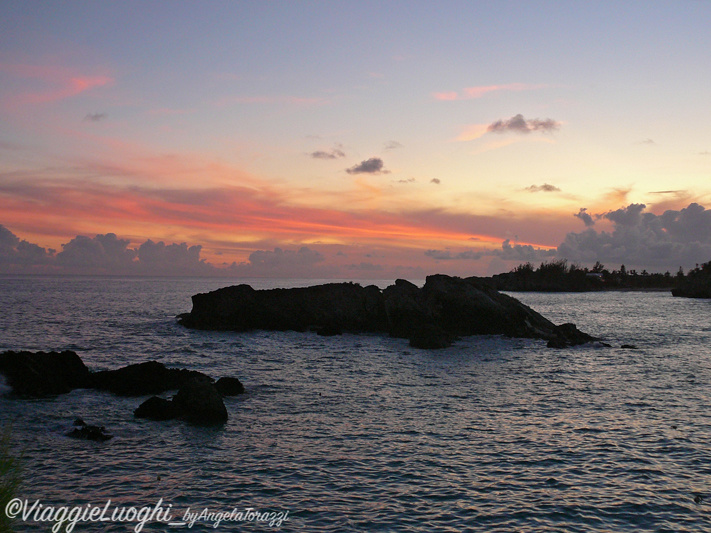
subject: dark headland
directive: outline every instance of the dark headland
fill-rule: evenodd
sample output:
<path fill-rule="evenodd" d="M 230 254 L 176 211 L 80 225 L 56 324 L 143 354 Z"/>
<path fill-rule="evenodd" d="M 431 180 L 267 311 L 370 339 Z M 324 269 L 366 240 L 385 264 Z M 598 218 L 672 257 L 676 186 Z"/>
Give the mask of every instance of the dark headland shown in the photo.
<path fill-rule="evenodd" d="M 443 275 L 431 275 L 422 288 L 402 279 L 383 290 L 373 285 L 364 287 L 355 283 L 333 283 L 301 288 L 258 290 L 243 284 L 194 295 L 192 312 L 179 315 L 179 322 L 189 328 L 211 330 L 247 331 L 257 329 L 282 331 L 286 330 L 305 331 L 312 330 L 324 335 L 334 335 L 343 332 L 388 334 L 394 337 L 409 339 L 411 346 L 422 348 L 442 348 L 450 345 L 456 337 L 486 334 L 496 334 L 514 337 L 546 339 L 551 347 L 562 347 L 580 344 L 594 340 L 591 336 L 579 331 L 573 324 L 556 325 L 514 298 L 500 293 L 489 284 L 477 278 L 460 278 Z"/>
<path fill-rule="evenodd" d="M 679 297 L 700 298 L 711 298 L 711 261 L 689 271 L 685 278 L 677 287 L 672 290 L 672 294 Z"/>
<path fill-rule="evenodd" d="M 497 290 L 515 292 L 579 292 L 602 291 L 671 291 L 674 296 L 698 298 L 711 298 L 711 261 L 690 270 L 685 274 L 681 266 L 674 276 L 668 271 L 664 273 L 650 273 L 645 270 L 639 272 L 633 269 L 627 270 L 623 264 L 617 269 L 610 270 L 598 261 L 591 269 L 574 264 L 568 264 L 565 259 L 541 263 L 537 268 L 529 262 L 521 264 L 509 272 L 498 274 L 481 280 Z"/>

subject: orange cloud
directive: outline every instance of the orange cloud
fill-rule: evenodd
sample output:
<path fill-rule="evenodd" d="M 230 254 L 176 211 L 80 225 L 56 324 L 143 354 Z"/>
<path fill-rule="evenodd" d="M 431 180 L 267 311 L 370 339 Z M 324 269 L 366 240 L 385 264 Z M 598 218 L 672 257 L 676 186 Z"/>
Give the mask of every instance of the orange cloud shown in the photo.
<path fill-rule="evenodd" d="M 56 237 L 41 244 L 56 247 L 75 234 L 117 233 L 140 241 L 150 238 L 196 242 L 197 236 L 208 252 L 213 242 L 224 250 L 226 243 L 272 242 L 297 244 L 321 242 L 400 248 L 405 247 L 422 250 L 445 245 L 497 247 L 507 232 L 539 227 L 527 241 L 548 240 L 561 231 L 550 231 L 562 221 L 534 216 L 515 224 L 511 217 L 481 216 L 437 210 L 414 210 L 403 212 L 376 210 L 349 211 L 342 209 L 292 205 L 283 199 L 289 195 L 277 190 L 239 186 L 198 189 L 174 189 L 151 187 L 123 186 L 92 181 L 48 179 L 42 180 L 24 180 L 0 183 L 0 210 L 4 215 L 1 223 L 18 231 Z"/>

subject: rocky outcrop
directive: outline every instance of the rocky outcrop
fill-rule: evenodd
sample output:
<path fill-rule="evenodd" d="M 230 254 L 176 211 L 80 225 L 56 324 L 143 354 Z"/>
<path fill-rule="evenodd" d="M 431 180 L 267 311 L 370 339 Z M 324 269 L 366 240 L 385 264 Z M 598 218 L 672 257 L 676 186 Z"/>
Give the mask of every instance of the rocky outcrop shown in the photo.
<path fill-rule="evenodd" d="M 71 351 L 55 352 L 46 352 L 8 351 L 0 354 L 0 374 L 4 375 L 8 384 L 16 395 L 32 397 L 50 396 L 67 393 L 76 388 L 86 388 L 90 386 L 91 380 L 91 373 L 76 353 Z"/>
<path fill-rule="evenodd" d="M 155 420 L 161 420 L 180 419 L 196 425 L 218 425 L 227 421 L 228 414 L 220 393 L 212 383 L 201 380 L 197 380 L 186 383 L 171 400 L 169 400 L 154 396 L 148 399 L 134 411 L 134 417 Z"/>
<path fill-rule="evenodd" d="M 381 331 L 385 326 L 385 313 L 380 289 L 374 286 L 363 287 L 353 283 L 333 283 L 304 288 L 256 290 L 248 285 L 241 285 L 224 288 L 205 294 L 198 294 L 192 297 L 193 307 L 191 312 L 180 316 L 181 325 L 196 329 L 245 331 L 256 329 L 305 331 L 309 329 L 321 330 L 327 334 L 340 331 Z"/>
<path fill-rule="evenodd" d="M 142 396 L 186 388 L 194 384 L 206 384 L 225 396 L 241 394 L 245 392 L 244 386 L 236 377 L 221 377 L 216 384 L 211 377 L 200 372 L 184 369 L 167 368 L 161 363 L 153 361 L 130 365 L 114 370 L 91 372 L 75 352 L 70 351 L 58 352 L 19 352 L 9 351 L 0 354 L 0 374 L 4 375 L 14 395 L 29 397 L 57 396 L 78 388 L 89 388 L 109 391 L 115 394 L 125 396 Z"/>
<path fill-rule="evenodd" d="M 195 380 L 212 383 L 212 378 L 199 372 L 185 369 L 177 369 L 167 368 L 161 363 L 153 361 L 129 365 L 120 369 L 96 372 L 91 375 L 91 381 L 92 387 L 101 390 L 107 390 L 115 394 L 123 396 L 140 396 L 150 394 L 156 394 L 170 390 L 176 390 Z"/>
<path fill-rule="evenodd" d="M 180 323 L 187 327 L 201 329 L 244 331 L 255 329 L 305 331 L 310 329 L 331 334 L 341 332 L 380 332 L 408 339 L 414 347 L 437 348 L 448 346 L 456 337 L 483 334 L 501 334 L 514 337 L 541 338 L 552 342 L 552 347 L 567 346 L 588 342 L 593 338 L 568 325 L 561 329 L 516 299 L 500 293 L 478 278 L 459 278 L 442 275 L 428 276 L 424 286 L 420 288 L 405 280 L 398 280 L 383 291 L 374 286 L 363 287 L 353 283 L 334 283 L 305 288 L 256 290 L 247 285 L 233 286 L 193 296 L 193 311 L 179 316 Z"/>

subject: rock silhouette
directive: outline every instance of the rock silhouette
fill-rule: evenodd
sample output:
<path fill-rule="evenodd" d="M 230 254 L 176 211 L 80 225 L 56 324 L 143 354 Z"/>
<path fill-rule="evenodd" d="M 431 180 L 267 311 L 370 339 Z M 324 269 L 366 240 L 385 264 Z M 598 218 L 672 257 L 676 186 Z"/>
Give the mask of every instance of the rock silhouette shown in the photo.
<path fill-rule="evenodd" d="M 154 396 L 142 403 L 134 412 L 134 417 L 155 420 L 181 419 L 196 425 L 215 425 L 227 422 L 228 414 L 221 395 L 216 386 L 209 382 L 202 380 L 196 380 L 185 383 L 173 398 L 169 400 Z"/>
<path fill-rule="evenodd" d="M 173 399 L 169 400 L 153 396 L 141 404 L 134 412 L 135 417 L 157 420 L 180 419 L 199 425 L 212 425 L 226 422 L 228 414 L 221 397 L 242 394 L 245 390 L 241 382 L 235 377 L 224 377 L 217 381 L 202 373 L 185 369 L 166 368 L 162 363 L 152 361 L 131 365 L 115 370 L 91 372 L 75 352 L 9 352 L 0 353 L 0 373 L 5 376 L 15 395 L 27 397 L 57 396 L 78 388 L 90 388 L 109 391 L 121 396 L 141 396 L 173 390 L 178 391 Z M 106 434 L 103 427 L 86 425 L 79 417 L 68 436 L 84 439 L 101 441 L 110 439 L 112 435 Z"/>
<path fill-rule="evenodd" d="M 52 396 L 67 393 L 76 388 L 87 388 L 91 386 L 91 374 L 89 370 L 76 353 L 72 351 L 50 352 L 8 351 L 0 354 L 0 373 L 5 376 L 8 384 L 16 395 L 32 397 Z"/>
<path fill-rule="evenodd" d="M 482 334 L 500 334 L 513 337 L 541 338 L 550 341 L 552 347 L 562 347 L 585 343 L 595 339 L 569 324 L 559 327 L 514 298 L 500 293 L 478 278 L 460 278 L 443 275 L 427 276 L 425 285 L 421 288 L 405 280 L 399 280 L 382 291 L 374 286 L 363 287 L 354 283 L 333 283 L 303 288 L 258 290 L 246 285 L 228 287 L 211 292 L 194 295 L 192 312 L 179 316 L 179 322 L 186 327 L 198 329 L 244 331 L 256 329 L 277 330 L 385 333 L 395 337 L 408 338 L 412 346 L 432 349 L 446 347 L 457 337 Z"/>

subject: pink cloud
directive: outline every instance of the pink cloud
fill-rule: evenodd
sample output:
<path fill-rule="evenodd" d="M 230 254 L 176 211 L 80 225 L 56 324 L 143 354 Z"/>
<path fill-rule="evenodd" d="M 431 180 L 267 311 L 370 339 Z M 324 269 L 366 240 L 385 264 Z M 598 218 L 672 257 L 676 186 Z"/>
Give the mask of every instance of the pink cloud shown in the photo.
<path fill-rule="evenodd" d="M 539 89 L 548 87 L 548 85 L 539 84 L 535 85 L 531 84 L 515 83 L 510 84 L 483 86 L 478 86 L 465 88 L 458 92 L 454 91 L 433 93 L 435 99 L 443 101 L 449 101 L 473 99 L 480 98 L 491 92 L 510 91 L 522 91 Z"/>
<path fill-rule="evenodd" d="M 69 68 L 52 66 L 15 64 L 0 63 L 0 73 L 5 73 L 22 82 L 35 82 L 32 89 L 24 88 L 16 90 L 14 94 L 10 94 L 5 97 L 4 106 L 11 107 L 21 105 L 49 103 L 72 97 L 96 88 L 112 84 L 114 79 L 106 75 L 86 75 Z M 35 88 L 38 82 L 41 89 Z"/>

